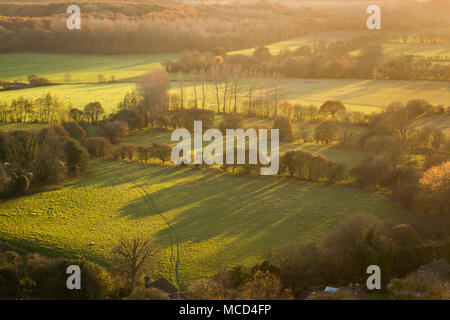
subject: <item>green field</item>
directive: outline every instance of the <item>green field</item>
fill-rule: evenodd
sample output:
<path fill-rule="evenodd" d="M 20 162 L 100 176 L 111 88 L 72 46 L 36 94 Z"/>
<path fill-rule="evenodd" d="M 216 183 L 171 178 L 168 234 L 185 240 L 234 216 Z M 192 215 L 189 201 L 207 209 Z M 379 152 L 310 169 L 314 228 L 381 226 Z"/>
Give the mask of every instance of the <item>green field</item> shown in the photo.
<path fill-rule="evenodd" d="M 369 33 L 366 31 L 329 31 L 325 32 L 316 32 L 306 36 L 300 38 L 284 41 L 278 42 L 264 46 L 267 47 L 273 55 L 278 54 L 284 50 L 289 50 L 293 51 L 302 46 L 309 46 L 313 47 L 315 43 L 321 41 L 332 42 L 336 42 L 342 40 L 347 40 Z M 253 54 L 255 48 L 248 48 L 250 49 L 239 50 L 228 53 L 230 54 L 236 54 L 249 55 Z"/>
<path fill-rule="evenodd" d="M 450 100 L 450 83 L 446 81 L 407 81 L 385 80 L 356 80 L 334 79 L 286 79 L 283 84 L 279 101 L 288 100 L 294 103 L 319 106 L 328 99 L 340 99 L 346 104 L 348 111 L 360 111 L 366 113 L 377 113 L 390 103 L 398 100 L 404 102 L 414 98 L 423 98 L 433 104 L 440 104 L 447 105 Z M 49 86 L 9 91 L 0 91 L 0 101 L 9 101 L 22 95 L 31 98 L 37 98 L 49 92 L 57 96 L 66 103 L 70 103 L 75 107 L 84 107 L 87 103 L 95 101 L 101 102 L 107 113 L 111 112 L 115 109 L 126 93 L 136 88 L 133 83 L 107 83 L 105 84 L 89 84 Z M 208 95 L 207 108 L 217 110 L 213 97 L 213 92 L 209 91 Z M 187 81 L 185 85 L 187 103 L 193 97 L 192 88 Z M 173 82 L 171 92 L 176 93 L 177 84 Z M 242 95 L 239 99 L 241 103 L 246 99 Z"/>
<path fill-rule="evenodd" d="M 409 55 L 417 55 L 425 57 L 440 57 L 443 59 L 450 59 L 450 45 L 428 44 L 416 44 L 412 43 L 402 44 L 397 44 L 384 44 L 383 46 L 385 53 L 389 55 L 402 55 L 400 54 Z"/>
<path fill-rule="evenodd" d="M 126 93 L 135 89 L 135 83 L 106 83 L 104 84 L 84 84 L 62 85 L 57 85 L 38 87 L 19 90 L 4 91 L 0 91 L 0 101 L 10 101 L 21 96 L 34 99 L 41 97 L 50 92 L 51 94 L 55 95 L 63 102 L 67 105 L 71 104 L 73 107 L 82 108 L 87 104 L 99 100 L 107 113 L 109 113 L 117 109 L 118 103 L 122 100 Z"/>
<path fill-rule="evenodd" d="M 54 82 L 62 82 L 66 72 L 70 72 L 72 76 L 72 84 L 56 85 L 8 91 L 0 91 L 0 101 L 9 101 L 22 95 L 32 99 L 45 95 L 48 91 L 57 96 L 67 104 L 71 104 L 75 107 L 84 107 L 87 103 L 95 101 L 101 102 L 107 113 L 112 112 L 126 93 L 134 89 L 135 85 L 132 81 L 144 73 L 161 67 L 161 62 L 176 58 L 176 55 L 150 55 L 114 56 L 31 54 L 1 54 L 0 59 L 0 78 L 15 80 L 26 81 L 27 75 L 32 73 L 47 77 Z M 285 79 L 282 86 L 280 100 L 288 100 L 294 103 L 321 105 L 325 101 L 329 99 L 337 99 L 342 100 L 350 111 L 359 111 L 367 113 L 378 112 L 389 103 L 397 100 L 404 101 L 414 98 L 423 98 L 434 104 L 442 104 L 447 105 L 450 100 L 450 85 L 448 81 L 437 82 L 431 81 L 358 80 L 335 79 Z M 273 48 L 293 45 L 301 41 L 306 41 L 312 43 L 312 39 L 319 39 L 326 36 L 320 34 L 301 40 L 295 40 L 273 45 Z M 97 83 L 97 74 L 102 74 L 108 77 L 114 74 L 118 82 L 101 84 Z M 214 94 L 213 90 L 208 90 L 207 107 L 216 111 Z M 191 84 L 186 80 L 186 101 L 189 102 L 193 96 Z M 178 84 L 174 81 L 171 85 L 172 93 L 176 93 Z M 245 98 L 243 93 L 240 99 L 242 104 Z"/>
<path fill-rule="evenodd" d="M 396 101 L 406 102 L 411 99 L 417 98 L 421 98 L 426 100 L 433 104 L 439 104 L 448 105 L 450 100 L 450 81 L 413 81 L 391 80 L 357 80 L 335 79 L 288 79 L 283 86 L 283 97 L 294 102 L 299 98 L 318 105 L 329 99 L 338 99 L 343 101 L 351 109 L 368 113 L 380 111 L 380 107 L 385 107 L 390 103 Z"/>
<path fill-rule="evenodd" d="M 401 55 L 410 55 L 419 56 L 427 58 L 434 58 L 439 57 L 444 60 L 450 60 L 450 46 L 441 44 L 427 44 L 405 43 L 383 43 L 384 53 L 387 55 L 392 55 L 396 56 Z M 355 55 L 360 54 L 361 50 L 356 50 L 349 53 Z"/>
<path fill-rule="evenodd" d="M 339 146 L 335 144 L 328 145 L 318 144 L 312 142 L 304 143 L 302 139 L 297 139 L 291 142 L 280 142 L 280 152 L 281 154 L 287 151 L 301 149 L 309 151 L 313 153 L 321 154 L 330 159 L 341 162 L 349 168 L 354 168 L 365 158 L 372 153 L 359 148 L 359 139 L 367 132 L 365 128 L 355 126 L 352 128 L 353 134 L 352 145 L 348 147 Z M 174 146 L 179 142 L 171 142 L 171 131 L 150 128 L 133 133 L 133 134 L 122 140 L 140 145 L 150 145 L 154 143 L 167 144 Z M 245 118 L 243 122 L 243 128 L 272 128 L 273 121 L 268 119 L 250 118 Z M 315 125 L 305 122 L 293 122 L 292 125 L 294 136 L 299 137 L 301 127 L 307 129 L 309 137 L 313 136 Z M 218 126 L 222 118 L 221 116 L 216 116 L 216 126 Z M 210 144 L 208 142 L 203 145 Z M 225 141 L 224 143 L 224 151 L 225 149 Z"/>
<path fill-rule="evenodd" d="M 0 205 L 0 238 L 20 247 L 52 255 L 79 256 L 108 265 L 109 251 L 119 237 L 136 234 L 145 234 L 158 242 L 162 249 L 158 261 L 158 272 L 174 282 L 175 247 L 166 223 L 152 208 L 143 190 L 147 192 L 154 203 L 171 225 L 180 242 L 180 255 L 179 276 L 181 284 L 210 275 L 219 268 L 241 263 L 249 264 L 259 261 L 267 250 L 275 248 L 285 242 L 318 240 L 344 218 L 357 212 L 373 214 L 388 222 L 396 223 L 407 220 L 406 213 L 395 206 L 386 197 L 343 186 L 291 181 L 284 179 L 265 177 L 241 177 L 225 175 L 218 172 L 158 166 L 110 160 L 93 161 L 89 176 L 60 189 L 4 201 Z"/>
<path fill-rule="evenodd" d="M 141 75 L 156 69 L 161 68 L 161 63 L 178 58 L 179 54 L 143 55 L 70 55 L 47 54 L 21 53 L 16 53 L 12 54 L 0 54 L 0 79 L 6 79 L 12 81 L 27 82 L 27 76 L 33 74 L 46 77 L 51 81 L 57 83 L 64 83 L 64 76 L 68 71 L 71 75 L 71 83 L 77 83 L 98 82 L 97 76 L 101 74 L 105 76 L 108 81 L 113 75 L 117 81 L 128 81 L 136 79 Z"/>
<path fill-rule="evenodd" d="M 27 130 L 38 129 L 42 128 L 45 124 L 37 123 L 0 123 L 0 130 L 4 131 L 21 130 Z"/>

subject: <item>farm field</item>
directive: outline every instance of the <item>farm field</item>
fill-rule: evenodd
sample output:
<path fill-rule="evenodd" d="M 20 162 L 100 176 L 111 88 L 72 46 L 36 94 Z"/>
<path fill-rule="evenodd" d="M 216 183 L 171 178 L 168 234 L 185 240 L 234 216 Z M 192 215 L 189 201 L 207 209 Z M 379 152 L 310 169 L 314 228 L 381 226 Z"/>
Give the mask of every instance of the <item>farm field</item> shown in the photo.
<path fill-rule="evenodd" d="M 424 57 L 428 58 L 432 58 L 439 57 L 444 60 L 450 60 L 450 46 L 442 44 L 428 44 L 406 43 L 384 43 L 383 45 L 384 53 L 387 55 L 392 55 L 396 56 L 401 55 L 411 55 Z M 356 55 L 360 54 L 361 50 L 350 51 L 350 55 Z M 438 63 L 444 63 L 444 61 Z"/>
<path fill-rule="evenodd" d="M 440 104 L 447 105 L 450 100 L 450 81 L 413 81 L 391 80 L 357 80 L 335 79 L 290 79 L 285 81 L 283 88 L 283 98 L 287 99 L 293 102 L 300 98 L 312 102 L 316 101 L 318 105 L 329 99 L 335 99 L 342 100 L 352 111 L 352 104 L 354 107 L 354 111 L 362 111 L 368 113 L 380 111 L 380 108 L 387 106 L 390 102 L 399 101 L 406 103 L 409 99 L 420 98 L 424 99 L 433 104 Z"/>
<path fill-rule="evenodd" d="M 384 196 L 342 186 L 293 181 L 288 179 L 230 176 L 215 172 L 110 160 L 97 160 L 92 163 L 89 175 L 61 189 L 3 201 L 0 205 L 0 238 L 20 247 L 50 255 L 61 255 L 82 257 L 107 265 L 110 249 L 120 236 L 134 234 L 144 234 L 156 240 L 161 246 L 161 252 L 158 258 L 158 273 L 175 282 L 174 266 L 175 258 L 174 238 L 170 236 L 168 226 L 158 214 L 162 214 L 171 226 L 180 242 L 179 277 L 181 284 L 211 275 L 219 268 L 241 263 L 250 264 L 259 261 L 265 252 L 289 241 L 305 242 L 320 239 L 344 218 L 357 212 L 373 214 L 390 223 L 398 223 L 408 220 L 408 216 Z M 154 212 L 144 192 L 146 192 L 160 212 Z"/>
<path fill-rule="evenodd" d="M 427 57 L 435 57 L 439 56 L 443 59 L 450 59 L 450 46 L 442 44 L 417 44 L 413 43 L 401 44 L 384 44 L 383 46 L 385 54 L 394 55 L 402 55 L 400 54 L 409 55 L 417 55 Z"/>
<path fill-rule="evenodd" d="M 280 152 L 281 154 L 287 151 L 301 149 L 309 151 L 313 153 L 321 154 L 328 158 L 341 162 L 349 168 L 355 168 L 363 159 L 372 153 L 358 148 L 358 142 L 361 136 L 366 133 L 365 128 L 355 127 L 353 130 L 353 145 L 349 147 L 338 146 L 334 144 L 330 145 L 317 144 L 312 142 L 305 143 L 300 138 L 291 142 L 280 142 Z M 129 142 L 141 145 L 150 145 L 154 143 L 167 144 L 174 146 L 179 142 L 171 142 L 171 131 L 163 130 L 153 128 L 137 132 L 122 140 L 125 142 Z M 243 125 L 245 129 L 254 127 L 255 128 L 261 127 L 272 128 L 272 121 L 265 119 L 244 118 Z M 292 127 L 295 136 L 299 137 L 300 128 L 305 128 L 312 137 L 315 126 L 309 123 L 293 122 Z M 221 116 L 216 116 L 216 123 L 218 127 L 221 120 Z M 224 150 L 226 150 L 225 143 L 224 141 Z M 209 142 L 203 144 L 206 146 Z"/>
<path fill-rule="evenodd" d="M 329 31 L 325 32 L 316 32 L 306 36 L 295 39 L 284 41 L 278 42 L 264 46 L 267 47 L 273 55 L 278 54 L 284 50 L 289 50 L 293 51 L 302 46 L 309 46 L 313 47 L 315 43 L 319 41 L 334 42 L 341 40 L 346 40 L 366 34 L 367 34 L 367 31 Z M 233 54 L 252 55 L 255 49 L 256 48 L 250 48 L 246 49 L 230 52 L 228 54 Z"/>
<path fill-rule="evenodd" d="M 80 108 L 82 109 L 88 103 L 96 101 L 100 102 L 107 113 L 110 113 L 117 109 L 118 103 L 122 100 L 126 93 L 135 89 L 135 84 L 130 82 L 130 83 L 79 84 L 65 85 L 55 85 L 7 91 L 0 91 L 0 101 L 4 101 L 9 102 L 21 96 L 34 99 L 41 97 L 49 93 L 58 97 L 60 101 L 73 107 Z"/>
<path fill-rule="evenodd" d="M 433 104 L 440 104 L 447 105 L 450 100 L 450 81 L 418 81 L 384 80 L 357 80 L 335 79 L 285 79 L 283 83 L 280 95 L 280 101 L 287 100 L 296 103 L 319 106 L 327 100 L 334 99 L 342 100 L 346 104 L 348 111 L 358 111 L 366 113 L 372 113 L 380 111 L 391 102 L 398 101 L 405 102 L 414 98 L 422 98 Z M 29 98 L 38 98 L 49 92 L 57 96 L 67 104 L 71 103 L 75 107 L 83 108 L 89 102 L 97 101 L 101 102 L 107 113 L 113 112 L 126 93 L 132 91 L 135 87 L 134 83 L 79 84 L 67 85 L 57 85 L 8 91 L 0 91 L 0 101 L 9 101 L 23 95 Z M 212 91 L 209 91 L 207 105 L 208 109 L 217 110 Z M 186 100 L 188 102 L 193 98 L 192 87 L 187 81 L 185 84 Z M 171 82 L 171 93 L 176 93 L 179 85 L 175 82 Z"/>
<path fill-rule="evenodd" d="M 46 125 L 45 124 L 39 123 L 0 123 L 0 130 L 4 131 L 21 130 L 28 130 L 39 129 Z"/>
<path fill-rule="evenodd" d="M 0 91 L 0 101 L 8 102 L 22 95 L 32 99 L 45 95 L 48 91 L 59 97 L 62 101 L 75 107 L 81 108 L 89 102 L 97 101 L 101 102 L 107 113 L 112 112 L 126 93 L 134 89 L 133 81 L 147 72 L 162 67 L 161 62 L 177 58 L 177 54 L 165 55 L 126 55 L 122 56 L 112 55 L 67 55 L 45 54 L 1 54 L 0 59 L 0 77 L 11 81 L 18 80 L 24 82 L 29 74 L 35 74 L 46 77 L 56 83 L 64 83 L 64 75 L 68 72 L 71 74 L 71 84 L 57 85 L 7 91 Z M 280 98 L 295 103 L 320 105 L 328 99 L 337 99 L 342 100 L 350 111 L 360 111 L 366 113 L 378 112 L 389 103 L 397 100 L 405 102 L 412 98 L 423 98 L 433 104 L 447 104 L 450 99 L 450 83 L 446 81 L 439 82 L 431 81 L 358 80 L 334 79 L 286 79 L 283 83 Z M 341 38 L 356 36 L 359 32 L 323 32 L 299 39 L 274 44 L 269 46 L 274 50 L 290 47 L 296 47 L 328 37 Z M 98 74 L 103 74 L 108 81 L 113 74 L 118 82 L 98 84 Z M 209 89 L 207 107 L 215 110 L 215 101 L 213 91 Z M 192 85 L 186 80 L 186 101 L 192 100 Z M 172 93 L 176 92 L 178 85 L 176 81 L 171 81 Z M 400 47 L 400 51 L 411 45 L 396 45 L 391 48 Z M 437 51 L 430 51 L 433 56 Z M 175 75 L 170 76 L 175 80 Z"/>
<path fill-rule="evenodd" d="M 12 54 L 0 54 L 0 79 L 4 79 L 12 81 L 27 82 L 27 76 L 33 74 L 46 77 L 51 81 L 57 83 L 63 83 L 65 75 L 68 71 L 71 75 L 71 83 L 77 83 L 98 82 L 97 76 L 102 73 L 108 81 L 113 75 L 116 81 L 131 81 L 148 72 L 162 67 L 162 62 L 176 59 L 180 56 L 176 54 L 146 55 L 70 55 L 48 54 L 20 53 Z"/>

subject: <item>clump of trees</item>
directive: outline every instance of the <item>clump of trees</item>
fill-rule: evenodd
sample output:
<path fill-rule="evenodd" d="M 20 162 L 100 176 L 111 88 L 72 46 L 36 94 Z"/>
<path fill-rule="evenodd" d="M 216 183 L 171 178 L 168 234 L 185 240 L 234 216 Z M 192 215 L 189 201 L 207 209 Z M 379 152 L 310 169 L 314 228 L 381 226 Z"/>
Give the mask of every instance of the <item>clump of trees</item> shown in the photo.
<path fill-rule="evenodd" d="M 263 300 L 285 300 L 294 299 L 291 290 L 285 287 L 279 277 L 280 270 L 266 262 L 264 262 L 251 268 L 247 268 L 242 266 L 237 266 L 227 270 L 223 270 L 217 273 L 213 278 L 194 282 L 189 286 L 185 292 L 188 299 L 212 299 L 216 300 L 231 299 L 244 299 L 248 300 L 252 299 Z"/>
<path fill-rule="evenodd" d="M 25 193 L 31 187 L 38 188 L 43 186 L 61 183 L 66 179 L 79 177 L 85 173 L 89 166 L 89 154 L 85 147 L 81 144 L 82 140 L 77 140 L 70 136 L 61 124 L 50 124 L 38 131 L 25 131 L 17 130 L 4 133 L 0 133 L 0 152 L 1 156 L 0 163 L 1 190 L 3 194 Z M 79 134 L 81 131 L 80 129 L 77 136 L 81 139 L 83 139 L 83 135 Z"/>
<path fill-rule="evenodd" d="M 274 120 L 273 124 L 273 128 L 275 129 L 279 129 L 279 135 L 280 141 L 292 141 L 294 138 L 294 136 L 290 120 L 286 117 L 278 117 Z"/>
<path fill-rule="evenodd" d="M 337 139 L 340 130 L 339 126 L 337 122 L 333 120 L 324 120 L 319 123 L 316 127 L 314 131 L 314 138 L 317 143 L 331 144 L 333 141 Z"/>
<path fill-rule="evenodd" d="M 102 137 L 93 137 L 86 139 L 85 144 L 85 145 L 90 155 L 93 157 L 101 158 L 106 157 L 111 153 L 111 146 L 110 142 L 106 139 Z"/>
<path fill-rule="evenodd" d="M 105 269 L 94 263 L 86 261 L 60 258 L 47 258 L 37 254 L 31 254 L 21 255 L 11 250 L 1 249 L 0 254 L 0 298 L 5 299 L 99 299 L 117 298 L 121 297 L 119 288 Z M 66 270 L 71 265 L 78 265 L 81 270 L 81 286 L 84 290 L 68 290 L 66 286 L 67 276 Z"/>
<path fill-rule="evenodd" d="M 121 121 L 115 120 L 117 121 L 111 121 L 104 124 L 102 129 L 103 135 L 106 139 L 107 139 L 113 144 L 117 144 L 120 139 L 125 137 L 129 135 L 129 130 L 128 123 Z"/>
<path fill-rule="evenodd" d="M 450 288 L 448 283 L 431 273 L 421 276 L 413 273 L 404 279 L 393 279 L 389 284 L 389 293 L 391 298 L 397 300 L 450 300 Z"/>
<path fill-rule="evenodd" d="M 145 291 L 142 284 L 142 274 L 154 271 L 155 259 L 159 249 L 158 245 L 150 239 L 140 236 L 131 236 L 133 237 L 119 239 L 111 252 L 113 257 L 112 267 L 108 270 L 94 263 L 82 260 L 62 258 L 48 258 L 35 253 L 16 252 L 6 244 L 0 242 L 0 299 L 120 299 L 124 298 L 133 299 L 149 299 L 153 300 L 168 299 L 157 289 Z M 67 283 L 68 278 L 67 270 L 70 265 L 79 266 L 81 274 L 80 283 L 82 290 L 67 290 Z"/>
<path fill-rule="evenodd" d="M 360 213 L 346 218 L 320 242 L 286 244 L 266 254 L 267 260 L 252 267 L 236 266 L 227 270 L 220 271 L 210 279 L 192 283 L 186 291 L 187 298 L 197 299 L 279 299 L 300 298 L 313 289 L 324 288 L 328 286 L 344 287 L 351 283 L 365 283 L 367 276 L 367 267 L 373 264 L 378 265 L 383 270 L 382 285 L 382 292 L 388 292 L 393 298 L 404 299 L 407 294 L 424 293 L 418 299 L 441 299 L 448 296 L 448 286 L 434 277 L 424 281 L 418 281 L 415 276 L 408 276 L 421 266 L 430 263 L 436 257 L 450 259 L 450 242 L 438 243 L 424 243 L 412 225 L 389 226 L 374 216 Z M 348 300 L 359 299 L 352 291 L 341 289 L 339 294 L 316 294 L 310 299 L 343 299 Z M 404 277 L 408 277 L 404 280 L 397 280 Z"/>
<path fill-rule="evenodd" d="M 114 157 L 117 159 L 122 159 L 135 160 L 147 162 L 151 159 L 156 159 L 161 160 L 163 164 L 171 158 L 172 147 L 166 144 L 153 143 L 151 146 L 141 145 L 137 145 L 133 143 L 120 143 L 118 147 L 114 152 Z"/>
<path fill-rule="evenodd" d="M 36 75 L 28 75 L 27 79 L 30 84 L 34 86 L 41 86 L 50 84 L 50 82 L 47 78 L 43 77 L 40 77 Z"/>
<path fill-rule="evenodd" d="M 303 180 L 317 181 L 324 180 L 333 183 L 342 180 L 346 177 L 346 167 L 341 163 L 336 162 L 333 160 L 329 160 L 322 155 L 317 155 L 305 150 L 298 150 L 294 151 L 289 151 L 283 154 L 280 159 L 280 166 L 279 175 L 283 175 L 287 174 L 291 177 L 296 177 Z"/>

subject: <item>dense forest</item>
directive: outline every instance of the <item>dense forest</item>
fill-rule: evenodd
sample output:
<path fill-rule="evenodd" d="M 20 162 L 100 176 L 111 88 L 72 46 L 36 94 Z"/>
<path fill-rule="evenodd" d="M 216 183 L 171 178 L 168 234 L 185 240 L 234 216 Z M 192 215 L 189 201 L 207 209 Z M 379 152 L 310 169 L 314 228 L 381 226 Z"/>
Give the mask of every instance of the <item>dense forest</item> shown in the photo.
<path fill-rule="evenodd" d="M 70 53 L 105 53 L 109 54 L 134 53 L 170 53 L 193 49 L 201 51 L 210 51 L 219 46 L 227 51 L 258 46 L 302 36 L 313 32 L 335 30 L 365 30 L 366 12 L 342 11 L 333 12 L 326 9 L 308 8 L 290 8 L 269 2 L 245 5 L 230 4 L 222 5 L 201 5 L 163 4 L 136 2 L 111 2 L 92 1 L 80 3 L 82 14 L 82 30 L 70 30 L 66 29 L 67 3 L 63 2 L 6 2 L 0 3 L 0 52 L 15 52 L 28 51 Z M 412 31 L 434 26 L 442 21 L 437 17 L 419 14 L 405 6 L 383 13 L 383 25 L 391 31 Z M 398 19 L 399 14 L 403 19 Z"/>

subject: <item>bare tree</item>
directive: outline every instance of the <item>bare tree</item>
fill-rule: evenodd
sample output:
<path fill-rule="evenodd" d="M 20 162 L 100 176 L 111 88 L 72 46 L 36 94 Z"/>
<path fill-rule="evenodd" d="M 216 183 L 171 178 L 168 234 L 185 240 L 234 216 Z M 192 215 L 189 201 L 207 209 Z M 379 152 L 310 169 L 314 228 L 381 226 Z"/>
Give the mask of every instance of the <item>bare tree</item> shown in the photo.
<path fill-rule="evenodd" d="M 191 74 L 191 80 L 193 85 L 194 103 L 194 108 L 197 109 L 198 107 L 198 96 L 197 87 L 200 76 L 199 77 L 199 72 L 196 70 L 194 70 Z"/>
<path fill-rule="evenodd" d="M 184 76 L 183 72 L 179 72 L 177 75 L 177 80 L 179 88 L 179 94 L 180 106 L 183 111 L 184 107 Z"/>
<path fill-rule="evenodd" d="M 152 113 L 157 114 L 166 111 L 168 100 L 168 93 L 170 80 L 169 79 L 168 73 L 162 70 L 158 70 L 142 76 L 140 80 L 137 84 L 137 90 L 142 99 L 138 107 L 139 113 L 144 117 L 146 126 L 148 124 Z"/>
<path fill-rule="evenodd" d="M 139 278 L 147 269 L 151 268 L 154 262 L 154 257 L 158 249 L 157 244 L 149 239 L 139 236 L 126 239 L 120 239 L 117 245 L 113 248 L 112 253 L 114 257 L 114 260 L 120 270 L 126 278 L 127 283 L 130 285 L 131 290 L 133 290 Z"/>
<path fill-rule="evenodd" d="M 282 82 L 284 78 L 282 74 L 275 72 L 272 76 L 273 85 L 272 88 L 272 95 L 273 101 L 275 106 L 274 117 L 278 117 L 278 109 L 279 101 L 281 93 L 282 86 Z"/>
<path fill-rule="evenodd" d="M 202 109 L 205 109 L 206 99 L 207 81 L 207 73 L 203 69 L 199 71 L 199 77 L 201 85 L 202 101 Z"/>
<path fill-rule="evenodd" d="M 233 66 L 231 70 L 232 88 L 232 94 L 234 101 L 233 100 L 234 108 L 234 113 L 237 113 L 237 101 L 239 89 L 240 80 L 242 76 L 242 70 L 240 66 Z"/>
<path fill-rule="evenodd" d="M 217 113 L 220 113 L 220 69 L 218 65 L 216 65 L 211 68 L 209 73 L 211 81 L 215 84 L 211 87 L 211 89 L 215 95 L 217 103 Z"/>

